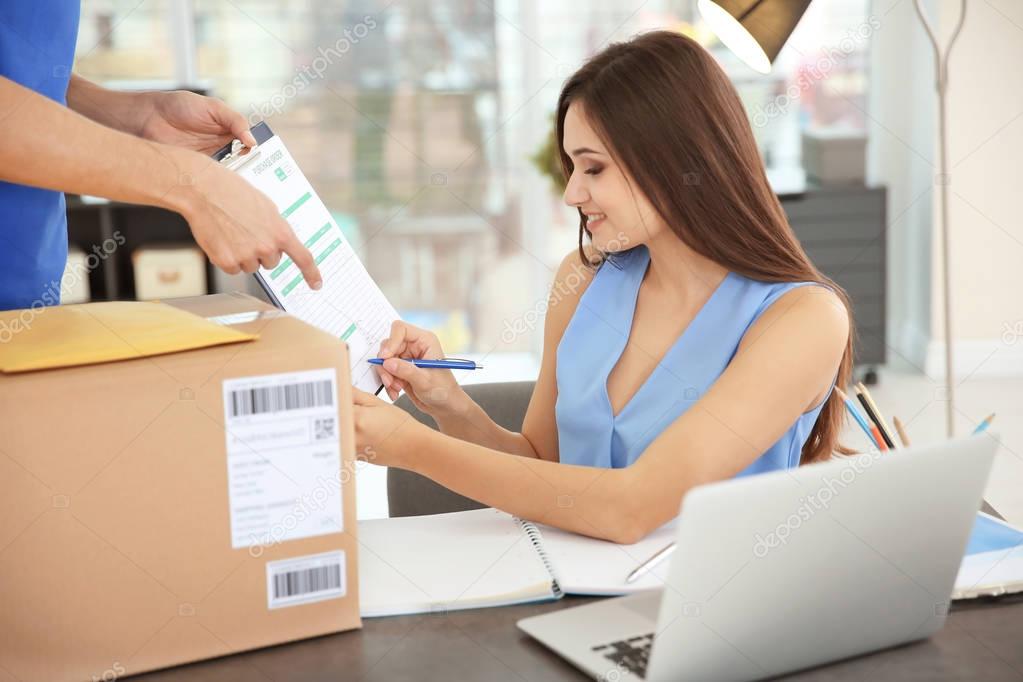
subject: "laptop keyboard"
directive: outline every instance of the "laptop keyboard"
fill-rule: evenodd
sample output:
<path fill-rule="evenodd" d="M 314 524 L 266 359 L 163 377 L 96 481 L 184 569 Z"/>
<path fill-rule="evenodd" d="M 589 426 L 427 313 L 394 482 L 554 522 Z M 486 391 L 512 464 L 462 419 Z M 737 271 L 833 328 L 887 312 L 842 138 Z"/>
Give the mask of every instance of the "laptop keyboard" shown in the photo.
<path fill-rule="evenodd" d="M 592 647 L 593 651 L 640 678 L 644 678 L 655 633 L 651 633 Z"/>

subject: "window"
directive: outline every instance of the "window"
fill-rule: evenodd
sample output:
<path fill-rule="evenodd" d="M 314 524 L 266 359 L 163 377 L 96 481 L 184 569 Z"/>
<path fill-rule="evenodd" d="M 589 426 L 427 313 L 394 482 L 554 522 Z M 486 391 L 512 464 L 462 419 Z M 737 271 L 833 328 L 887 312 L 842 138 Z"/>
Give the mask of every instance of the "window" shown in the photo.
<path fill-rule="evenodd" d="M 140 3 L 136 0 L 86 0 L 82 4 L 75 62 L 75 71 L 93 80 L 113 86 L 140 87 L 167 87 L 173 79 L 176 58 L 171 29 L 171 10 L 176 0 L 152 0 Z"/>
<path fill-rule="evenodd" d="M 535 373 L 549 283 L 559 260 L 576 245 L 577 218 L 529 159 L 547 136 L 560 84 L 584 59 L 610 41 L 655 28 L 677 28 L 708 44 L 738 87 L 773 179 L 799 176 L 800 131 L 811 125 L 863 128 L 870 28 L 865 0 L 831 0 L 812 4 L 769 76 L 760 76 L 740 63 L 702 28 L 693 0 L 597 0 L 585 4 L 518 0 L 352 0 L 341 3 L 261 0 L 165 0 L 142 3 L 112 0 L 84 0 L 77 67 L 82 74 L 102 82 L 199 86 L 229 102 L 253 121 L 265 119 L 281 137 L 359 251 L 367 267 L 406 320 L 436 330 L 449 354 L 497 358 L 518 359 L 513 377 Z"/>

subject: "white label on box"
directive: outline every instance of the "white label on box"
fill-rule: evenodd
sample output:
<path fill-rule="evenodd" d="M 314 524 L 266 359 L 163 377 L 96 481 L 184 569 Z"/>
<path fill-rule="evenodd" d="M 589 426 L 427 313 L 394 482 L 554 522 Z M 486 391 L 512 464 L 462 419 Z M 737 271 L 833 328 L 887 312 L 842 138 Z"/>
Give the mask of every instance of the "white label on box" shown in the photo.
<path fill-rule="evenodd" d="M 336 372 L 333 368 L 231 379 L 223 381 L 223 388 L 232 548 L 271 546 L 282 542 L 343 531 L 340 443 L 339 439 Z"/>
<path fill-rule="evenodd" d="M 270 562 L 266 564 L 268 609 L 273 609 L 343 597 L 346 592 L 346 571 L 344 550 Z"/>

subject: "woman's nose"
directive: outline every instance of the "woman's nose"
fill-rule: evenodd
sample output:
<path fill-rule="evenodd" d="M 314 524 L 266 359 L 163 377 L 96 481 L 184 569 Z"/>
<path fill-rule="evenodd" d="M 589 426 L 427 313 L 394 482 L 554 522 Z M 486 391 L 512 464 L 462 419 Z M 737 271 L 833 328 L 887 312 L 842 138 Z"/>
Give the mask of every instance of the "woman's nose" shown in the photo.
<path fill-rule="evenodd" d="M 575 180 L 575 174 L 573 174 L 567 183 L 563 197 L 566 204 L 570 206 L 580 206 L 588 200 L 588 196 L 581 184 Z"/>

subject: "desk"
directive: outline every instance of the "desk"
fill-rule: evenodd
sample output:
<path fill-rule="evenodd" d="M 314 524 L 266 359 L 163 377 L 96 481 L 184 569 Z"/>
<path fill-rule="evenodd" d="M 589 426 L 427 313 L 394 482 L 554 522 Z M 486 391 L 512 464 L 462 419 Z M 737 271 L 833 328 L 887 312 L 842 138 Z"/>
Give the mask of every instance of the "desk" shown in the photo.
<path fill-rule="evenodd" d="M 433 680 L 476 680 L 522 682 L 588 679 L 583 674 L 514 627 L 519 618 L 588 603 L 592 599 L 568 597 L 559 602 L 424 615 L 364 620 L 364 629 L 241 654 L 135 677 L 138 682 L 247 682 L 258 679 L 273 682 L 335 682 L 360 680 L 390 682 Z M 1023 681 L 1023 601 L 1003 604 L 968 604 L 954 607 L 945 628 L 930 639 L 783 678 L 802 681 L 939 680 Z"/>

